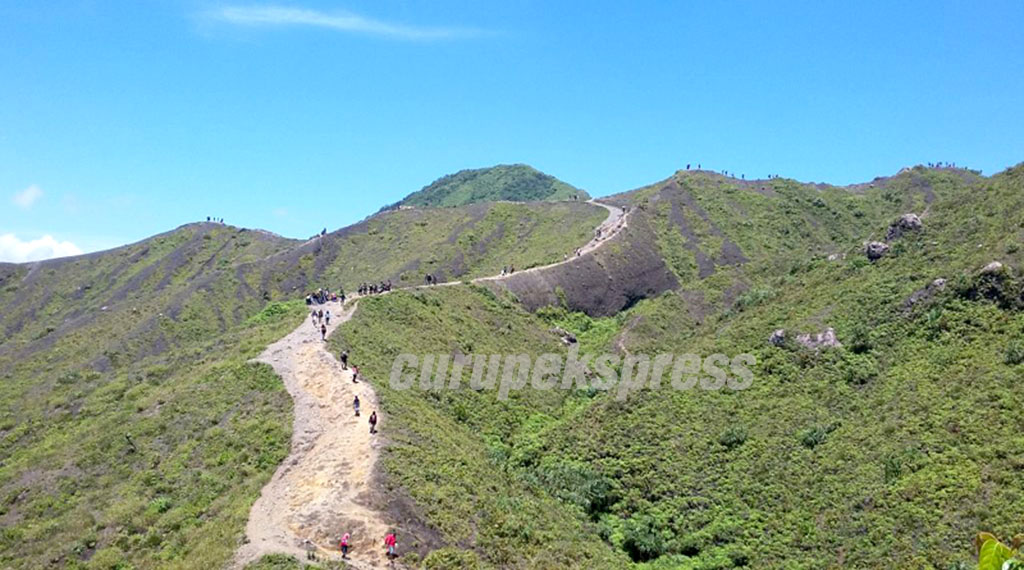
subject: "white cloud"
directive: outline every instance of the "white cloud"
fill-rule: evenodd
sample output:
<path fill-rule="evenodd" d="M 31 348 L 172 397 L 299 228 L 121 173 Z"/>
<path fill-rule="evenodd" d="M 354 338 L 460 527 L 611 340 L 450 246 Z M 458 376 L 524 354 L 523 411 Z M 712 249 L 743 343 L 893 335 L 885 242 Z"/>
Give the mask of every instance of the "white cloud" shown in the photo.
<path fill-rule="evenodd" d="M 212 18 L 238 25 L 257 25 L 272 26 L 301 25 L 326 28 L 339 31 L 361 33 L 403 40 L 427 40 L 467 38 L 481 35 L 481 30 L 435 27 L 423 27 L 394 24 L 349 13 L 340 12 L 331 14 L 315 10 L 268 5 L 269 6 L 233 6 L 225 7 L 211 13 Z"/>
<path fill-rule="evenodd" d="M 16 193 L 15 194 L 12 199 L 15 205 L 23 209 L 30 209 L 38 199 L 42 197 L 43 193 L 42 189 L 33 184 L 21 191 Z"/>
<path fill-rule="evenodd" d="M 17 263 L 83 254 L 82 250 L 72 242 L 66 241 L 59 241 L 49 235 L 45 235 L 39 239 L 27 241 L 23 241 L 13 234 L 1 234 L 0 239 L 0 261 L 13 262 Z"/>

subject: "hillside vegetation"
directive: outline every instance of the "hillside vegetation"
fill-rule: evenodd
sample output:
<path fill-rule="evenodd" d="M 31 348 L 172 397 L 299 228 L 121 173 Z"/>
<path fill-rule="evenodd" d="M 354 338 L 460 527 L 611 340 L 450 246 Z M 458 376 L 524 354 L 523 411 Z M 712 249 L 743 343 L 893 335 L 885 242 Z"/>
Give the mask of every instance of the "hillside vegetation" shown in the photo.
<path fill-rule="evenodd" d="M 504 262 L 526 267 L 555 261 L 569 248 L 583 244 L 606 211 L 583 202 L 551 205 L 481 204 L 428 216 L 404 211 L 385 214 L 307 243 L 218 224 L 192 224 L 129 246 L 85 256 L 23 265 L 0 264 L 0 484 L 0 566 L 7 568 L 190 568 L 223 566 L 239 544 L 250 505 L 288 450 L 292 404 L 279 380 L 268 367 L 247 362 L 300 323 L 306 310 L 300 299 L 308 289 L 323 286 L 353 290 L 359 282 L 393 278 L 398 283 L 423 281 L 421 265 L 448 279 L 497 273 Z"/>
<path fill-rule="evenodd" d="M 987 178 L 965 170 L 917 168 L 851 188 L 804 184 L 786 179 L 740 181 L 703 172 L 680 172 L 654 185 L 608 199 L 630 209 L 629 228 L 582 261 L 515 276 L 522 289 L 463 285 L 398 292 L 362 300 L 356 315 L 330 338 L 331 351 L 346 349 L 376 390 L 383 410 L 381 478 L 385 513 L 432 531 L 425 559 L 404 555 L 403 564 L 428 569 L 523 569 L 964 568 L 979 529 L 1008 537 L 1020 532 L 1024 481 L 1024 339 L 1024 165 Z M 422 283 L 425 273 L 455 281 L 558 261 L 588 239 L 607 211 L 581 201 L 397 209 L 305 243 L 215 224 L 193 224 L 118 250 L 34 264 L 0 266 L 0 566 L 6 568 L 222 568 L 240 541 L 249 507 L 288 450 L 291 402 L 271 369 L 248 360 L 299 324 L 306 309 L 298 300 L 307 289 L 390 279 L 398 286 Z M 564 354 L 563 330 L 574 334 L 582 351 L 653 357 L 661 352 L 756 356 L 753 384 L 745 390 L 642 390 L 623 401 L 595 386 L 571 390 L 518 390 L 503 401 L 495 390 L 394 389 L 387 381 L 398 354 Z M 888 252 L 873 263 L 863 255 L 866 240 L 886 240 L 890 224 L 907 212 L 921 215 L 922 227 L 888 239 Z M 796 337 L 833 328 L 840 346 L 807 347 Z M 516 293 L 554 284 L 547 302 L 525 306 Z M 301 562 L 271 555 L 254 568 L 300 568 Z M 634 281 L 627 291 L 607 282 L 626 278 Z"/>
<path fill-rule="evenodd" d="M 527 165 L 516 164 L 465 170 L 445 176 L 385 209 L 396 209 L 404 206 L 419 207 L 451 207 L 483 202 L 506 201 L 520 202 L 573 200 L 584 201 L 590 198 L 587 193 Z"/>
<path fill-rule="evenodd" d="M 1024 167 L 1017 167 L 986 180 L 965 171 L 915 169 L 852 192 L 772 181 L 773 195 L 746 195 L 740 183 L 699 175 L 675 183 L 689 193 L 682 215 L 690 228 L 704 222 L 704 230 L 670 229 L 673 207 L 658 204 L 678 190 L 660 187 L 619 198 L 655 214 L 651 223 L 662 224 L 664 257 L 680 260 L 682 286 L 610 318 L 594 319 L 562 308 L 525 314 L 514 302 L 482 289 L 450 289 L 373 299 L 333 342 L 352 350 L 380 391 L 394 441 L 384 465 L 392 485 L 406 489 L 451 543 L 462 545 L 482 567 L 676 568 L 967 567 L 978 528 L 1009 536 L 1021 530 L 1017 505 L 1024 496 L 1024 423 L 1019 385 L 1024 376 L 1024 281 L 1020 273 L 1024 201 Z M 391 390 L 385 383 L 396 353 L 505 353 L 537 355 L 558 344 L 551 325 L 572 330 L 586 349 L 653 356 L 662 352 L 752 354 L 758 359 L 753 386 L 744 391 L 643 391 L 624 403 L 601 391 L 522 391 L 503 403 L 488 391 Z M 889 254 L 873 264 L 862 253 L 864 239 L 883 239 L 889 224 L 906 211 L 927 212 L 922 229 L 891 241 Z M 701 278 L 698 251 L 714 262 L 726 239 L 736 244 L 745 262 L 717 264 Z M 834 326 L 842 347 L 813 349 L 792 340 L 799 333 L 815 333 Z M 745 201 L 764 202 L 745 218 L 728 216 L 715 202 L 740 211 Z M 767 341 L 781 327 L 791 339 L 777 347 Z M 995 258 L 1007 266 L 992 274 L 980 270 Z M 743 235 L 751 223 L 760 224 L 760 240 Z M 946 288 L 928 289 L 935 278 L 946 278 Z"/>

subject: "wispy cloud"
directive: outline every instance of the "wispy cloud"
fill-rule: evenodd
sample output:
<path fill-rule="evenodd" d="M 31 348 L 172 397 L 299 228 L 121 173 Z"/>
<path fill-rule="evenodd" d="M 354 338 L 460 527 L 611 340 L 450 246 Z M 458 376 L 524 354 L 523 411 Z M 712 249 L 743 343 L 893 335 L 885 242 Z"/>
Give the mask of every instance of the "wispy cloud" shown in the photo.
<path fill-rule="evenodd" d="M 82 250 L 76 245 L 69 241 L 59 241 L 49 235 L 45 235 L 38 239 L 23 241 L 13 234 L 1 234 L 0 239 L 0 261 L 20 263 L 82 254 Z"/>
<path fill-rule="evenodd" d="M 23 209 L 30 209 L 38 199 L 42 197 L 43 193 L 42 189 L 35 185 L 30 185 L 30 186 L 16 193 L 12 198 L 12 202 L 19 207 Z"/>
<path fill-rule="evenodd" d="M 402 40 L 433 40 L 462 39 L 481 36 L 484 31 L 467 28 L 433 27 L 412 26 L 387 22 L 370 18 L 347 12 L 328 13 L 310 9 L 267 5 L 263 6 L 229 6 L 221 8 L 210 13 L 213 19 L 237 25 L 260 26 L 307 26 L 331 29 L 343 32 L 358 33 Z"/>

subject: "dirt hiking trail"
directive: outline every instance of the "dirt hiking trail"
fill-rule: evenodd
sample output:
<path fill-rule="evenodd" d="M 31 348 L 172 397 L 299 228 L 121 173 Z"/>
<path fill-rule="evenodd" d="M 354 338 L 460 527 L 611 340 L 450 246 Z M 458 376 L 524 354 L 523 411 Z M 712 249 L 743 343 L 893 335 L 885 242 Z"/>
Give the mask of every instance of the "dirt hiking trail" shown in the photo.
<path fill-rule="evenodd" d="M 386 431 L 387 419 L 378 408 L 377 398 L 370 384 L 362 379 L 354 384 L 350 367 L 347 371 L 327 349 L 319 328 L 308 315 L 303 323 L 291 333 L 266 348 L 256 360 L 270 365 L 281 378 L 294 403 L 294 421 L 290 452 L 263 489 L 250 511 L 244 542 L 236 552 L 230 567 L 240 569 L 268 554 L 288 554 L 303 562 L 311 551 L 321 560 L 341 560 L 338 541 L 344 532 L 350 533 L 349 567 L 358 570 L 374 570 L 378 568 L 404 568 L 400 563 L 390 567 L 384 556 L 383 539 L 389 527 L 383 514 L 371 507 L 373 492 L 372 483 L 382 439 L 369 433 L 368 417 L 372 411 L 377 410 L 380 426 Z M 580 257 L 596 249 L 626 227 L 627 217 L 623 209 L 606 204 L 589 201 L 609 211 L 609 215 L 595 231 L 595 237 L 580 249 Z M 336 302 L 314 306 L 332 314 L 327 336 L 356 313 L 359 295 L 343 306 Z M 575 252 L 569 252 L 567 260 L 528 269 L 521 272 L 532 272 L 559 265 L 576 257 Z M 356 417 L 352 406 L 355 395 L 361 400 L 361 415 Z M 477 282 L 503 279 L 501 275 L 473 279 Z M 451 281 L 436 286 L 458 285 L 463 281 Z M 404 289 L 422 289 L 430 286 L 417 286 Z M 399 532 L 399 553 L 403 536 Z"/>
<path fill-rule="evenodd" d="M 377 436 L 369 434 L 368 416 L 378 407 L 375 394 L 367 382 L 353 383 L 351 367 L 348 371 L 328 351 L 318 328 L 308 316 L 296 330 L 267 348 L 256 360 L 272 365 L 294 400 L 294 423 L 290 452 L 252 507 L 246 529 L 247 542 L 236 553 L 234 565 L 238 569 L 268 553 L 287 553 L 303 561 L 310 549 L 316 551 L 319 558 L 341 558 L 338 542 L 343 532 L 351 534 L 350 566 L 361 570 L 386 566 L 382 542 L 388 528 L 381 514 L 369 508 L 370 484 L 380 445 Z M 318 306 L 332 314 L 328 334 L 353 315 L 357 306 L 353 303 L 343 310 L 338 302 Z M 361 402 L 361 415 L 356 418 L 352 403 L 357 394 Z"/>

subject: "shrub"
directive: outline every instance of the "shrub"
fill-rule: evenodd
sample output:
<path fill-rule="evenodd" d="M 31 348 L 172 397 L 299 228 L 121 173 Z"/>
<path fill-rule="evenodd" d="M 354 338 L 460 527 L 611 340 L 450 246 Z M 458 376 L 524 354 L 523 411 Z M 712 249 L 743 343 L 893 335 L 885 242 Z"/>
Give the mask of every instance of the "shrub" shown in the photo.
<path fill-rule="evenodd" d="M 848 339 L 848 345 L 851 351 L 857 354 L 862 354 L 870 351 L 873 347 L 870 335 L 870 329 L 861 322 L 851 327 Z"/>
<path fill-rule="evenodd" d="M 634 561 L 641 562 L 655 559 L 667 552 L 667 542 L 662 534 L 664 526 L 660 524 L 650 515 L 640 515 L 627 520 L 623 540 L 623 548 Z"/>
<path fill-rule="evenodd" d="M 1024 363 L 1024 342 L 1017 340 L 1011 341 L 1007 347 L 1004 358 L 1004 362 L 1009 365 L 1015 365 Z"/>
<path fill-rule="evenodd" d="M 724 432 L 723 432 L 719 438 L 719 443 L 723 446 L 730 450 L 742 445 L 747 440 L 747 433 L 743 428 L 737 427 L 731 427 Z"/>
<path fill-rule="evenodd" d="M 817 425 L 800 432 L 799 439 L 802 445 L 809 449 L 813 449 L 826 441 L 828 434 L 832 430 L 828 427 Z"/>
<path fill-rule="evenodd" d="M 451 547 L 448 547 L 433 551 L 426 556 L 422 565 L 423 570 L 480 570 L 481 564 L 478 556 L 474 551 L 461 550 Z"/>

